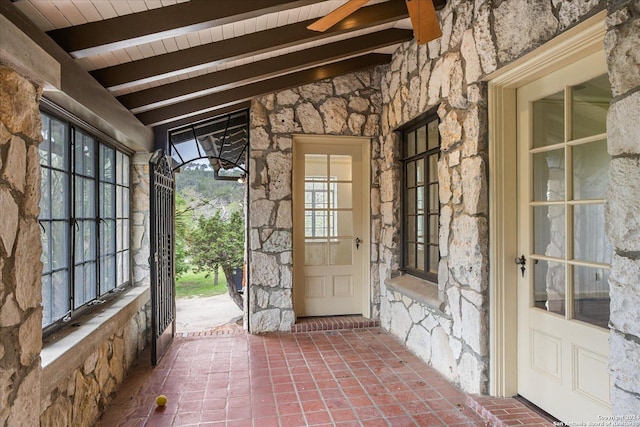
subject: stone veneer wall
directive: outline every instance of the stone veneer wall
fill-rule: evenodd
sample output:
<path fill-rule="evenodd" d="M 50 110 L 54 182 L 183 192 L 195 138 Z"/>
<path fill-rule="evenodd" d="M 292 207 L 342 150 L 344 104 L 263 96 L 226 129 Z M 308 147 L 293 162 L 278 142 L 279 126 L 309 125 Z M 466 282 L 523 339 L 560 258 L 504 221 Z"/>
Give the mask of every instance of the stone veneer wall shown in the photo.
<path fill-rule="evenodd" d="M 276 331 L 289 331 L 295 320 L 292 296 L 292 143 L 294 134 L 328 134 L 372 137 L 372 151 L 374 159 L 379 156 L 378 144 L 380 105 L 380 69 L 376 68 L 299 87 L 256 99 L 252 102 L 251 115 L 251 132 L 249 218 L 250 269 L 249 306 L 250 329 L 252 333 Z M 377 278 L 377 257 L 373 251 L 372 277 Z M 372 193 L 373 215 L 377 214 L 375 189 Z M 372 297 L 376 314 L 378 297 L 373 290 Z M 377 177 L 371 185 L 377 187 Z"/>
<path fill-rule="evenodd" d="M 41 125 L 39 107 L 41 89 L 13 70 L 0 64 L 0 425 L 37 425 L 39 412 L 39 393 L 41 380 L 40 351 L 42 343 L 41 276 L 42 267 L 41 260 L 40 228 L 38 224 L 40 189 L 40 174 L 38 145 L 41 140 Z"/>
<path fill-rule="evenodd" d="M 64 369 L 68 369 L 62 380 L 50 387 L 51 391 L 45 393 L 41 405 L 40 426 L 84 426 L 93 425 L 105 408 L 110 398 L 124 378 L 126 374 L 150 340 L 150 326 L 151 319 L 149 294 L 147 293 L 146 302 L 142 299 L 140 308 L 123 320 L 117 316 L 107 324 L 103 324 L 101 328 L 112 328 L 116 331 L 101 339 L 96 339 L 99 343 L 96 348 L 88 351 L 84 347 L 73 351 L 86 351 L 87 357 L 79 361 L 78 366 L 69 366 L 65 364 Z M 148 288 L 150 284 L 149 247 L 149 170 L 148 161 L 151 154 L 135 154 L 131 161 L 131 250 L 133 262 L 133 286 L 139 288 Z M 44 374 L 50 373 L 45 369 Z"/>
<path fill-rule="evenodd" d="M 150 251 L 150 203 L 149 196 L 150 192 L 149 181 L 149 160 L 152 155 L 140 153 L 133 156 L 130 163 L 131 167 L 130 175 L 131 179 L 131 250 L 133 262 L 133 276 L 134 286 L 149 286 L 150 282 L 150 265 L 149 261 Z"/>
<path fill-rule="evenodd" d="M 94 425 L 96 421 L 103 412 L 110 398 L 146 345 L 147 339 L 147 314 L 144 305 L 128 321 L 93 350 L 80 366 L 74 369 L 63 379 L 42 399 L 40 422 L 40 426 L 87 426 Z"/>
<path fill-rule="evenodd" d="M 613 97 L 607 120 L 608 151 L 612 158 L 609 168 L 609 183 L 605 216 L 608 239 L 615 251 L 612 261 L 609 281 L 611 298 L 610 337 L 610 354 L 609 363 L 612 376 L 611 400 L 614 415 L 626 416 L 640 413 L 640 104 L 640 1 L 611 1 L 606 24 L 605 48 Z"/>
<path fill-rule="evenodd" d="M 386 294 L 382 300 L 381 325 L 405 342 L 406 346 L 468 392 L 483 393 L 488 392 L 488 305 L 489 261 L 487 171 L 487 88 L 482 78 L 544 43 L 586 17 L 604 8 L 605 1 L 539 1 L 515 0 L 498 2 L 478 1 L 450 1 L 439 14 L 444 36 L 426 45 L 418 46 L 413 42 L 406 43 L 394 53 L 394 60 L 383 78 L 382 151 L 387 154 L 381 176 L 383 224 L 381 234 L 394 237 L 382 238 L 380 252 L 383 256 L 380 272 Z M 435 108 L 440 118 L 441 156 L 438 165 L 441 210 L 439 242 L 441 257 L 438 279 L 440 301 L 436 304 L 412 299 L 394 287 L 392 278 L 398 274 L 398 247 L 400 191 L 397 187 L 399 148 L 392 130 L 424 112 Z"/>
<path fill-rule="evenodd" d="M 60 372 L 49 373 L 41 368 L 42 335 L 41 320 L 41 255 L 40 228 L 38 224 L 40 189 L 40 172 L 38 146 L 41 140 L 41 125 L 39 107 L 41 89 L 15 70 L 0 64 L 0 425 L 91 425 L 97 419 L 109 396 L 123 379 L 124 374 L 146 345 L 148 304 L 142 302 L 139 310 L 114 328 L 115 332 L 87 352 L 88 357 L 70 370 L 64 380 L 41 400 L 41 390 L 49 374 L 61 376 Z M 141 218 L 134 217 L 134 225 L 148 225 L 148 206 L 142 202 L 148 193 L 148 182 L 141 174 L 132 173 L 133 212 Z M 148 255 L 139 264 L 135 283 L 148 285 Z M 148 242 L 147 232 L 142 231 L 140 241 L 132 243 L 132 252 L 140 260 Z M 148 291 L 136 299 L 148 299 Z"/>

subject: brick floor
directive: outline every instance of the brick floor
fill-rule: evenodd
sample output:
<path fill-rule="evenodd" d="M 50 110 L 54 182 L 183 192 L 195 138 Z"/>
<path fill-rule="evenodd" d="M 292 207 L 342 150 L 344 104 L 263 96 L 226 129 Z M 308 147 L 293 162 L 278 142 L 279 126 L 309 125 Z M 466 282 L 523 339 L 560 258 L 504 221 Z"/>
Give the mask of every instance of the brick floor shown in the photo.
<path fill-rule="evenodd" d="M 456 388 L 403 347 L 397 340 L 378 327 L 343 330 L 333 330 L 257 336 L 241 334 L 187 336 L 177 337 L 160 364 L 154 370 L 148 365 L 149 356 L 145 353 L 127 378 L 106 410 L 99 426 L 253 426 L 257 427 L 332 426 L 449 426 L 529 425 L 529 413 L 522 416 L 527 422 L 497 424 L 499 420 L 484 414 L 490 421 L 483 420 L 475 410 L 482 412 L 482 405 Z M 164 408 L 156 408 L 155 399 L 158 394 L 165 394 L 169 401 Z M 505 399 L 493 399 L 492 405 Z"/>

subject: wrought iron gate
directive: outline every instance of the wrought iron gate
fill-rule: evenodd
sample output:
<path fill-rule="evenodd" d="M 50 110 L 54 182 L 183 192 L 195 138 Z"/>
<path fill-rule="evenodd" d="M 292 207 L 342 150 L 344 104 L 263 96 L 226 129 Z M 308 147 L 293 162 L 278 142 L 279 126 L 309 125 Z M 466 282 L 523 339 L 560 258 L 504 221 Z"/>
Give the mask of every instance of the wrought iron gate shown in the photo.
<path fill-rule="evenodd" d="M 157 150 L 150 160 L 150 249 L 152 316 L 152 364 L 156 365 L 170 345 L 175 334 L 175 286 L 174 263 L 174 177 L 168 156 L 165 155 L 163 150 Z"/>

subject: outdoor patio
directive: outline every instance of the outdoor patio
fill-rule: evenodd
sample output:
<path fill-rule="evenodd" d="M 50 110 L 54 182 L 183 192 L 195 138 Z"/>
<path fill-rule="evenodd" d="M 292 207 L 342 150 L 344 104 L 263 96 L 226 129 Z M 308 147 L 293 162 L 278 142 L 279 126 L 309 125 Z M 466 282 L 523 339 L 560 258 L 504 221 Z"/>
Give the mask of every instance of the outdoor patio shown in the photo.
<path fill-rule="evenodd" d="M 378 327 L 361 328 L 255 336 L 246 334 L 240 329 L 227 329 L 222 333 L 194 334 L 178 337 L 159 365 L 154 369 L 150 368 L 148 353 L 143 353 L 138 364 L 124 382 L 100 422 L 99 426 L 184 426 L 188 425 L 265 427 L 272 426 L 464 426 L 515 425 L 546 426 L 553 425 L 514 399 L 477 398 L 466 395 L 413 355 L 394 338 Z M 164 408 L 156 408 L 155 399 L 160 394 L 166 395 L 169 401 Z M 484 420 L 476 411 L 484 412 Z M 319 329 L 332 329 L 325 325 Z"/>

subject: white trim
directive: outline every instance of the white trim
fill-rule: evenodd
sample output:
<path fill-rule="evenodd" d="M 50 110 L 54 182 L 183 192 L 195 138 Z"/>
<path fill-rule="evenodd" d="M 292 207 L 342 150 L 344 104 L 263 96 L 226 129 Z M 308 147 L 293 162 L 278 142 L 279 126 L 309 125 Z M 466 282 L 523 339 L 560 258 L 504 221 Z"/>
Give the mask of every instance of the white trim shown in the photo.
<path fill-rule="evenodd" d="M 490 279 L 489 303 L 490 325 L 490 356 L 489 393 L 494 396 L 514 396 L 517 392 L 517 269 L 513 261 L 517 255 L 516 120 L 516 89 L 550 72 L 572 63 L 581 58 L 603 49 L 606 11 L 602 11 L 512 63 L 487 76 L 484 80 L 488 81 L 489 149 L 489 195 L 490 225 L 489 229 Z"/>

